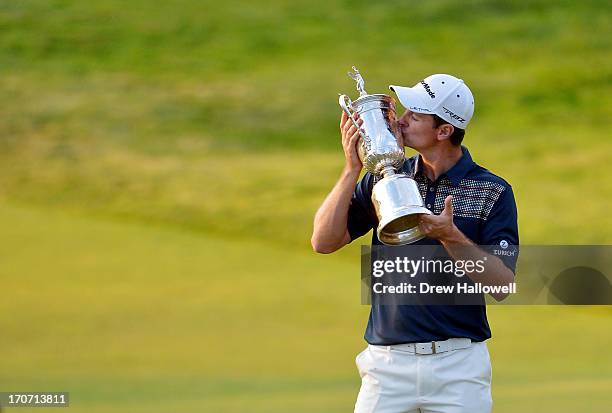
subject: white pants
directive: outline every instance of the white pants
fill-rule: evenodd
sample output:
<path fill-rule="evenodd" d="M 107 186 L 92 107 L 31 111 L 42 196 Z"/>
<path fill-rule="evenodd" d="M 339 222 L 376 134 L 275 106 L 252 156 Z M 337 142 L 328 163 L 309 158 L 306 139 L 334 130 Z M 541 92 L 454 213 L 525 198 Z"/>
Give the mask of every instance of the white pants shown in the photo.
<path fill-rule="evenodd" d="M 473 342 L 469 347 L 440 353 L 423 355 L 395 349 L 391 347 L 370 345 L 356 357 L 356 361 L 362 383 L 355 407 L 354 413 L 490 413 L 492 404 L 490 389 L 491 379 L 491 366 L 488 350 L 485 342 Z"/>

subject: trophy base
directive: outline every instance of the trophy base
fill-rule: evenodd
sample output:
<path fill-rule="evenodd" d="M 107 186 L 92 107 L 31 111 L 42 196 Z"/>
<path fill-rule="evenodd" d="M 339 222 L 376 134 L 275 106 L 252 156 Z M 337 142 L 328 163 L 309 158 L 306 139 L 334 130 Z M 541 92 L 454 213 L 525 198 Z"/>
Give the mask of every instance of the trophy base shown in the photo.
<path fill-rule="evenodd" d="M 432 214 L 429 210 L 423 207 L 415 206 L 410 207 L 405 207 L 399 210 L 394 211 L 395 218 L 388 219 L 388 222 L 383 221 L 378 225 L 377 232 L 377 237 L 383 244 L 393 246 L 411 244 L 426 237 L 420 230 L 418 226 L 420 215 L 425 214 Z"/>
<path fill-rule="evenodd" d="M 421 214 L 432 214 L 424 205 L 416 182 L 404 174 L 395 174 L 386 176 L 373 186 L 372 199 L 379 221 L 377 232 L 378 239 L 385 245 L 403 245 L 415 242 L 425 237 L 418 228 L 419 218 Z"/>

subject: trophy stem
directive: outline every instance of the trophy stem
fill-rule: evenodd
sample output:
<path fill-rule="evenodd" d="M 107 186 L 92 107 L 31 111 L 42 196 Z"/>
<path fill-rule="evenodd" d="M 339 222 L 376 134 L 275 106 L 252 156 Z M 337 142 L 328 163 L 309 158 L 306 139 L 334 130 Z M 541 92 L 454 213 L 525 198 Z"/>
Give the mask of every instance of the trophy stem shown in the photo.
<path fill-rule="evenodd" d="M 382 176 L 385 177 L 390 176 L 395 174 L 395 170 L 393 166 L 387 166 L 385 167 L 384 167 L 381 173 Z"/>

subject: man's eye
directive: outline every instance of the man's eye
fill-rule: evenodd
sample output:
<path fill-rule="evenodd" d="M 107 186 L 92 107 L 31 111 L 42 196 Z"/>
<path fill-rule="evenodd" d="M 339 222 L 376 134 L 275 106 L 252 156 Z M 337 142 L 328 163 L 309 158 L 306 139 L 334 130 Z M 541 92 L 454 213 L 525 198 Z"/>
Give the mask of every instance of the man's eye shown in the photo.
<path fill-rule="evenodd" d="M 412 115 L 412 119 L 417 120 L 419 119 L 414 115 Z"/>

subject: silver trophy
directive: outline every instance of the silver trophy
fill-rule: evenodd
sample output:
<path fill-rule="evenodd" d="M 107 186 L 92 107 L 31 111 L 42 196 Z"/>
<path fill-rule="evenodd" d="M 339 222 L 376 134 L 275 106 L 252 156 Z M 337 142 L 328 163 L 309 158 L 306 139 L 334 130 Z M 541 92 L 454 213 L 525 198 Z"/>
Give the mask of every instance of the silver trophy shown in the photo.
<path fill-rule="evenodd" d="M 361 134 L 357 145 L 358 155 L 366 170 L 377 176 L 383 178 L 374 184 L 371 198 L 379 220 L 377 231 L 378 240 L 387 245 L 403 245 L 415 242 L 425 237 L 418 227 L 420 214 L 431 214 L 424 204 L 415 181 L 405 174 L 396 173 L 401 167 L 404 161 L 403 145 L 400 143 L 396 117 L 395 101 L 392 97 L 384 94 L 368 94 L 364 88 L 365 82 L 357 69 L 353 65 L 353 72 L 348 72 L 349 76 L 356 81 L 360 97 L 353 102 L 347 95 L 339 95 L 339 103 Z M 356 112 L 363 121 L 361 128 L 351 116 Z"/>

